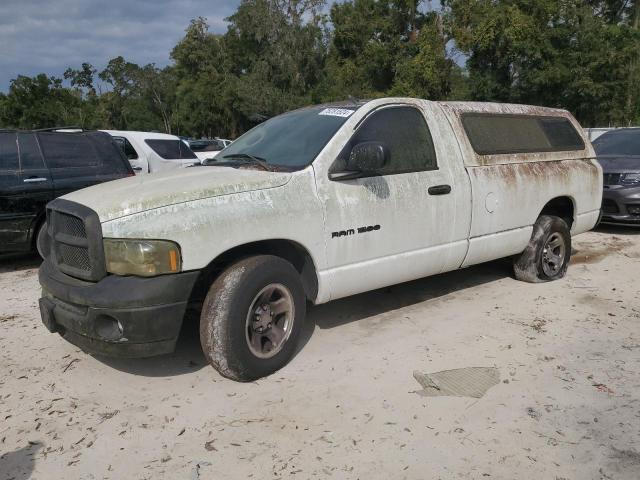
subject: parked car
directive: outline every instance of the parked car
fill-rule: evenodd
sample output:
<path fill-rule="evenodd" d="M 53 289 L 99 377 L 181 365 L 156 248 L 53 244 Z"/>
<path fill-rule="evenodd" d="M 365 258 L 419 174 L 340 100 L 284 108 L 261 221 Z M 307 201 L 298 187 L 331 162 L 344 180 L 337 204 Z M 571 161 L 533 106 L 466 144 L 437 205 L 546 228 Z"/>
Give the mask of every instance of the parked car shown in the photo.
<path fill-rule="evenodd" d="M 230 145 L 233 141 L 228 139 L 224 139 L 216 138 L 217 141 L 222 143 L 223 147 L 225 148 Z"/>
<path fill-rule="evenodd" d="M 149 132 L 102 130 L 111 135 L 124 152 L 136 174 L 144 174 L 177 169 L 200 163 L 199 159 L 189 147 L 188 142 L 176 136 L 168 134 Z"/>
<path fill-rule="evenodd" d="M 226 145 L 222 141 L 216 140 L 200 139 L 202 140 L 193 140 L 189 141 L 189 146 L 201 162 L 202 161 L 212 159 L 216 157 L 218 153 L 224 149 Z"/>
<path fill-rule="evenodd" d="M 592 142 L 604 134 L 615 129 L 610 127 L 608 128 L 602 127 L 604 128 L 586 128 L 584 129 L 587 135 L 588 139 Z"/>
<path fill-rule="evenodd" d="M 88 186 L 133 175 L 133 171 L 119 149 L 108 135 L 99 132 L 81 131 L 27 131 L 1 130 L 0 135 L 0 252 L 24 252 L 36 247 L 36 240 L 43 228 L 45 217 L 45 205 L 54 198 Z"/>
<path fill-rule="evenodd" d="M 593 142 L 593 146 L 604 172 L 604 188 L 602 210 L 602 222 L 633 225 L 640 225 L 640 128 L 622 128 L 605 133 Z"/>
<path fill-rule="evenodd" d="M 48 205 L 51 227 L 47 259 L 40 270 L 42 319 L 47 328 L 87 351 L 116 356 L 149 356 L 173 351 L 187 306 L 201 303 L 200 340 L 207 359 L 224 376 L 246 382 L 275 372 L 291 359 L 301 332 L 308 300 L 315 304 L 512 255 L 516 278 L 529 282 L 546 282 L 564 277 L 571 256 L 571 236 L 593 229 L 599 217 L 602 197 L 602 171 L 578 122 L 566 111 L 547 108 L 483 103 L 443 103 L 393 97 L 354 104 L 313 106 L 269 119 L 230 144 L 210 165 L 143 179 L 129 179 L 76 192 Z M 76 258 L 63 258 L 58 253 L 71 245 L 82 245 Z M 62 235 L 70 217 L 80 228 L 73 238 Z"/>

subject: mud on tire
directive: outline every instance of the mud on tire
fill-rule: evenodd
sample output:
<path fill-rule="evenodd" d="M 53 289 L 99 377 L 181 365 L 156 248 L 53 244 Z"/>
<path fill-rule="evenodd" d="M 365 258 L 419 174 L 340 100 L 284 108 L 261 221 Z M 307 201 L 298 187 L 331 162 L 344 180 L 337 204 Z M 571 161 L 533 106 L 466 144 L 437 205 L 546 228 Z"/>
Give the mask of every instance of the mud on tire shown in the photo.
<path fill-rule="evenodd" d="M 571 237 L 569 227 L 563 219 L 555 216 L 541 215 L 534 225 L 532 236 L 526 249 L 514 259 L 514 271 L 516 279 L 531 283 L 547 282 L 562 278 L 566 274 L 571 254 Z"/>
<path fill-rule="evenodd" d="M 200 339 L 203 351 L 209 363 L 225 377 L 239 381 L 250 381 L 272 374 L 287 364 L 295 352 L 305 316 L 306 300 L 299 274 L 290 263 L 276 256 L 262 255 L 247 258 L 234 263 L 224 270 L 212 284 L 203 305 L 200 321 Z M 287 318 L 292 322 L 286 335 L 279 337 L 283 339 L 278 349 L 269 350 L 269 332 L 271 325 L 266 307 L 264 313 L 261 306 L 276 305 L 272 311 L 276 312 L 279 300 L 278 295 L 284 298 L 292 310 Z M 273 316 L 274 330 L 277 322 L 284 324 L 284 314 L 278 313 Z M 249 341 L 253 334 L 262 336 L 256 341 Z M 268 292 L 273 288 L 273 294 Z M 261 346 L 266 350 L 260 351 Z"/>

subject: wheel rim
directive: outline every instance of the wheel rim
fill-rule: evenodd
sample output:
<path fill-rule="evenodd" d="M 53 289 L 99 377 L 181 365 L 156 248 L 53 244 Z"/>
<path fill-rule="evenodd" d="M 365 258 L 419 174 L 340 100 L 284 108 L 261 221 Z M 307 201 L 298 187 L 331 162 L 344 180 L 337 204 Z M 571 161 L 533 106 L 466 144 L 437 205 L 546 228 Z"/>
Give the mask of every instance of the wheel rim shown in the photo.
<path fill-rule="evenodd" d="M 261 290 L 254 298 L 249 309 L 246 321 L 245 330 L 247 345 L 254 356 L 265 359 L 273 357 L 282 350 L 291 333 L 295 316 L 295 308 L 292 295 L 288 288 L 281 284 L 269 284 Z"/>
<path fill-rule="evenodd" d="M 555 232 L 549 236 L 543 250 L 542 263 L 543 271 L 547 276 L 551 277 L 560 272 L 565 262 L 566 246 L 563 236 L 559 233 Z"/>

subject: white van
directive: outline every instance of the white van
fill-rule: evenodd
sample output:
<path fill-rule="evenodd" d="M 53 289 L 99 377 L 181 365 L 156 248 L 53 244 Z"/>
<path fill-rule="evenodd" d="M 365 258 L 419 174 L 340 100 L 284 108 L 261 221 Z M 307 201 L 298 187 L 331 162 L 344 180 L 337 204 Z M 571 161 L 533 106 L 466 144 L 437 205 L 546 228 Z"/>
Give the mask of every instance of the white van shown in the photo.
<path fill-rule="evenodd" d="M 185 167 L 200 163 L 200 161 L 186 143 L 176 136 L 168 134 L 148 132 L 130 131 L 102 130 L 112 136 L 116 142 L 123 150 L 136 174 L 153 173 Z"/>

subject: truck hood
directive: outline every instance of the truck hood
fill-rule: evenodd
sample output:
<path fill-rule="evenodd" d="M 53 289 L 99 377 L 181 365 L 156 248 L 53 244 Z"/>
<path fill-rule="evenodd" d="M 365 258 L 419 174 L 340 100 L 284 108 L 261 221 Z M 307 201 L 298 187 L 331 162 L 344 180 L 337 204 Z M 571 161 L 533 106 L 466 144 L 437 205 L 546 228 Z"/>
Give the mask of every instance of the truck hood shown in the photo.
<path fill-rule="evenodd" d="M 68 194 L 61 198 L 82 204 L 94 210 L 103 222 L 161 207 L 218 196 L 277 187 L 285 185 L 291 177 L 291 172 L 270 172 L 252 169 L 239 169 L 228 167 L 216 167 L 210 166 L 188 168 L 146 175 L 141 175 L 104 183 Z"/>

